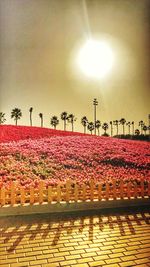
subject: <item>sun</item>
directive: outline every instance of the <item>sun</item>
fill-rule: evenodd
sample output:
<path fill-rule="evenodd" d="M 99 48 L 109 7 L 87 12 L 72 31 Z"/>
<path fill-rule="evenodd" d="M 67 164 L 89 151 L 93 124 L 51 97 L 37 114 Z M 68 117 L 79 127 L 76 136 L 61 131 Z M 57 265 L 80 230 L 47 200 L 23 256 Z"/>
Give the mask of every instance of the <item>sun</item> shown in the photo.
<path fill-rule="evenodd" d="M 86 76 L 97 79 L 105 77 L 111 70 L 113 66 L 114 62 L 114 54 L 111 47 L 110 46 L 106 41 L 100 40 L 88 39 L 85 43 L 79 50 L 77 57 L 77 64 L 80 69 Z"/>

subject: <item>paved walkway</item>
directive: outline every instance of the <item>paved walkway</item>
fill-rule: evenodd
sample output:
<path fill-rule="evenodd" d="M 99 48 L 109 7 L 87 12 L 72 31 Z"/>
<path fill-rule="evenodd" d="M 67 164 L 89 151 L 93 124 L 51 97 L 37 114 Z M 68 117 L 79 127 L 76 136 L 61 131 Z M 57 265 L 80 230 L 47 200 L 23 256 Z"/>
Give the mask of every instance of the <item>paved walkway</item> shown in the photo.
<path fill-rule="evenodd" d="M 20 266 L 24 267 L 28 266 L 35 267 L 89 267 L 96 266 L 119 267 L 130 266 L 146 267 L 150 266 L 150 214 L 147 212 L 127 212 L 129 213 L 106 214 L 74 217 L 70 216 L 52 217 L 52 215 L 27 216 L 0 218 L 0 267 L 16 267 Z"/>

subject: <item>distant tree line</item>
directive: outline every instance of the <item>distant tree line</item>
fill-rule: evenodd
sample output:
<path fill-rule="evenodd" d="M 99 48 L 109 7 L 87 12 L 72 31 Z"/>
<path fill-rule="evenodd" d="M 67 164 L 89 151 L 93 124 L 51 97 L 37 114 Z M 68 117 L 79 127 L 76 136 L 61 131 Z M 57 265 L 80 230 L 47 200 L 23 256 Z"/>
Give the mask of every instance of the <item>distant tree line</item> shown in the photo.
<path fill-rule="evenodd" d="M 81 123 L 83 127 L 83 132 L 86 134 L 88 130 L 91 134 L 93 134 L 93 130 L 97 131 L 97 134 L 100 135 L 100 129 L 104 130 L 102 135 L 107 136 L 109 136 L 108 131 L 109 127 L 110 129 L 110 135 L 115 137 L 126 138 L 134 137 L 134 139 L 143 139 L 141 138 L 142 136 L 145 140 L 144 136 L 147 136 L 147 131 L 149 131 L 149 136 L 150 134 L 150 127 L 145 124 L 143 120 L 140 120 L 138 126 L 139 124 L 139 128 L 135 129 L 135 125 L 134 121 L 126 121 L 125 117 L 118 120 L 110 121 L 109 123 L 105 122 L 103 124 L 100 120 L 96 120 L 95 123 L 91 121 L 89 121 L 87 117 L 83 116 L 81 119 Z M 63 122 L 63 128 L 65 132 L 67 129 L 67 124 L 68 122 L 71 126 L 72 131 L 74 131 L 74 123 L 75 123 L 77 119 L 74 114 L 69 114 L 65 111 L 60 114 L 60 118 Z M 15 125 L 18 125 L 18 120 L 20 120 L 22 116 L 22 112 L 20 108 L 13 108 L 11 112 L 11 118 L 15 120 Z M 60 122 L 59 118 L 55 115 L 50 118 L 50 125 L 55 129 L 56 129 Z M 33 107 L 30 107 L 29 112 L 29 118 L 30 126 L 34 125 L 33 124 L 32 119 L 33 110 Z M 5 118 L 5 113 L 1 112 L 0 113 L 0 124 L 1 124 L 5 123 L 6 119 Z M 42 128 L 43 126 L 43 113 L 39 113 L 40 125 Z M 120 128 L 120 125 L 122 128 L 121 133 L 119 132 Z M 149 122 L 150 120 L 150 114 L 149 116 Z M 139 137 L 140 138 L 135 138 L 135 137 Z"/>

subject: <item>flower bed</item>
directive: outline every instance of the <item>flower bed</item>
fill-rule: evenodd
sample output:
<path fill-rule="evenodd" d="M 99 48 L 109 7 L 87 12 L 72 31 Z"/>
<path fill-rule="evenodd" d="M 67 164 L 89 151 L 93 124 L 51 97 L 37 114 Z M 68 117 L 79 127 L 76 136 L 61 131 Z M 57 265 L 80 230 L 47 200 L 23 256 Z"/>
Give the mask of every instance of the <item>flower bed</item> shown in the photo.
<path fill-rule="evenodd" d="M 0 125 L 0 143 L 5 142 L 16 141 L 30 139 L 37 139 L 45 137 L 58 136 L 77 136 L 75 135 L 80 136 L 84 135 L 84 134 L 76 132 L 72 132 L 59 130 L 50 129 L 46 128 L 36 127 L 22 126 L 4 125 Z"/>
<path fill-rule="evenodd" d="M 146 142 L 132 141 L 86 135 L 75 133 L 52 130 L 35 127 L 28 127 L 0 126 L 1 133 L 6 133 L 1 135 L 0 154 L 0 187 L 4 186 L 9 189 L 11 181 L 15 181 L 16 187 L 23 186 L 27 188 L 31 186 L 38 187 L 41 180 L 44 180 L 46 187 L 50 185 L 56 185 L 59 181 L 65 183 L 68 178 L 80 184 L 88 184 L 91 178 L 96 182 L 103 181 L 101 182 L 116 180 L 132 181 L 137 183 L 142 180 L 146 181 L 150 180 L 150 144 Z M 11 134 L 7 136 L 6 132 Z M 10 142 L 4 143 L 9 140 Z"/>

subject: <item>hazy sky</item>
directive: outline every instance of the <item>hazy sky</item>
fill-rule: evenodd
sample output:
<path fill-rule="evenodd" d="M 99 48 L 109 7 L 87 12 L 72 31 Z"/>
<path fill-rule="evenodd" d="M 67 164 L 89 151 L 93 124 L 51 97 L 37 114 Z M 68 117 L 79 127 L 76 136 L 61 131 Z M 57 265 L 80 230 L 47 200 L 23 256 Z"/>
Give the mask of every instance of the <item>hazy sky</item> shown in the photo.
<path fill-rule="evenodd" d="M 34 108 L 33 117 L 33 125 L 40 125 L 38 114 L 41 111 L 44 115 L 44 126 L 49 127 L 50 118 L 53 114 L 59 116 L 62 111 L 75 114 L 77 118 L 75 129 L 82 130 L 80 120 L 83 115 L 87 116 L 89 120 L 93 120 L 93 109 L 92 102 L 94 97 L 98 98 L 99 104 L 97 111 L 97 118 L 104 122 L 125 117 L 127 121 L 133 120 L 138 121 L 142 119 L 147 123 L 147 119 L 150 109 L 150 24 L 148 11 L 150 7 L 150 0 L 144 0 L 34 0 L 0 0 L 0 111 L 6 112 L 7 123 L 14 123 L 10 118 L 10 113 L 12 108 L 17 107 L 22 108 L 23 116 L 19 123 L 23 125 L 29 125 L 29 113 L 28 111 L 31 106 Z M 98 81 L 89 79 L 82 75 L 75 64 L 77 52 L 88 36 L 89 30 L 94 38 L 99 38 L 107 40 L 113 49 L 115 57 L 115 63 L 111 73 L 104 79 Z M 62 120 L 59 127 L 62 128 Z M 67 129 L 72 129 L 69 125 Z"/>

